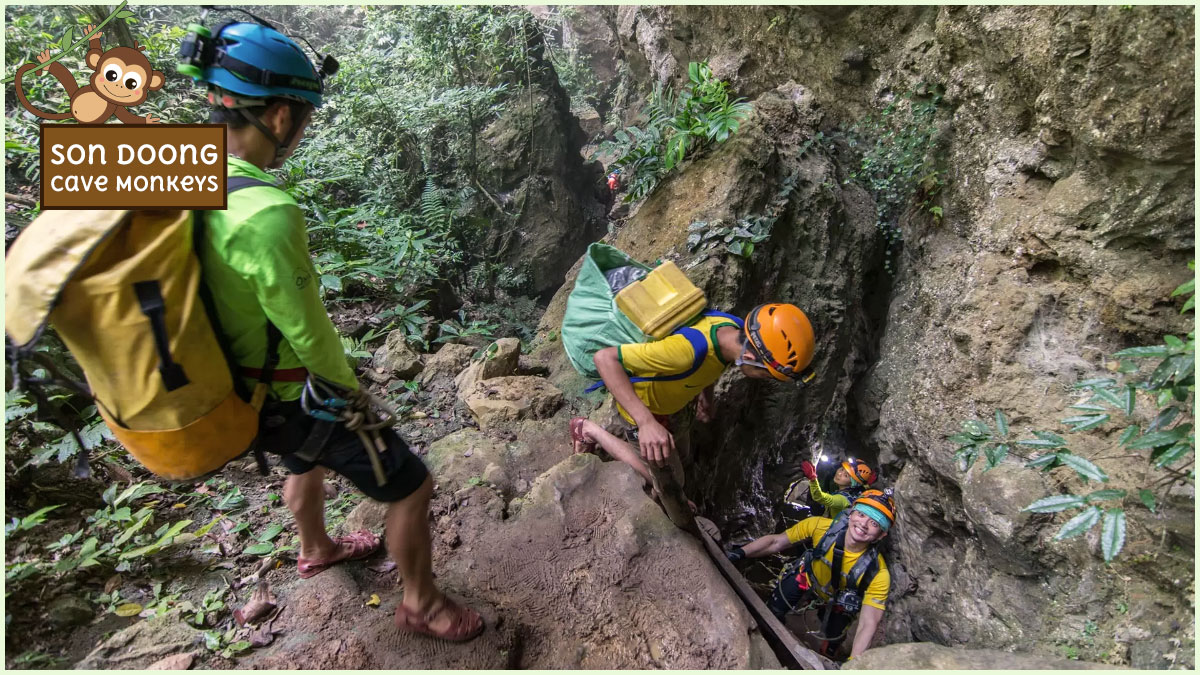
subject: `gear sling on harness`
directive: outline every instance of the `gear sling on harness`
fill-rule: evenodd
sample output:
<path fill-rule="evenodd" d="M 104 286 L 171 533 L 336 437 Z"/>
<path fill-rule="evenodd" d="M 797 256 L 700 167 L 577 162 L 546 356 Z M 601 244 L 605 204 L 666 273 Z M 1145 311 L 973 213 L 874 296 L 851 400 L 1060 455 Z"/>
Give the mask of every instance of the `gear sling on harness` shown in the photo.
<path fill-rule="evenodd" d="M 846 532 L 848 528 L 848 509 L 832 523 L 815 547 L 808 550 L 799 558 L 785 567 L 780 578 L 795 574 L 799 589 L 825 598 L 819 634 L 815 634 L 821 640 L 834 641 L 842 639 L 845 634 L 845 628 L 836 636 L 829 635 L 829 629 L 835 612 L 847 615 L 846 628 L 859 613 L 867 589 L 879 570 L 877 551 L 873 545 L 863 552 L 847 576 L 842 573 Z M 829 583 L 818 585 L 816 574 L 809 573 L 817 562 L 830 568 Z M 832 548 L 833 554 L 831 562 L 827 562 L 825 557 Z M 785 603 L 793 610 L 798 609 L 784 597 Z M 850 580 L 857 580 L 851 587 Z"/>
<path fill-rule="evenodd" d="M 252 393 L 247 391 L 222 334 L 209 290 L 203 280 L 204 212 L 171 210 L 46 211 L 28 225 L 10 248 L 6 260 L 6 349 L 16 386 L 26 385 L 40 406 L 47 400 L 37 385 L 53 383 L 68 386 L 90 396 L 116 439 L 146 468 L 165 479 L 188 480 L 213 472 L 250 449 L 258 432 L 259 413 L 276 370 L 281 333 L 268 321 L 268 356 Z M 50 323 L 84 372 L 88 387 L 70 381 L 34 349 Z M 269 184 L 255 179 L 234 176 L 227 180 L 227 192 Z M 54 377 L 33 378 L 21 370 L 29 361 L 41 362 Z M 82 448 L 76 474 L 87 475 L 86 451 L 77 433 L 72 432 Z M 261 453 L 256 453 L 261 468 L 266 468 Z"/>

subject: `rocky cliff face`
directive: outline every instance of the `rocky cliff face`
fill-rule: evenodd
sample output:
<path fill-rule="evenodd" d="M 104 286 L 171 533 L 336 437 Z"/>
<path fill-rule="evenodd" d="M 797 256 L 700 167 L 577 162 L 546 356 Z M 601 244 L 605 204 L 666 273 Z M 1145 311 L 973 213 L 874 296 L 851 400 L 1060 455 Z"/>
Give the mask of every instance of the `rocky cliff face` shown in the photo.
<path fill-rule="evenodd" d="M 701 445 L 691 490 L 728 530 L 760 533 L 773 527 L 780 495 L 813 440 L 842 438 L 850 451 L 879 459 L 885 481 L 899 490 L 902 511 L 893 540 L 893 588 L 884 639 L 1037 651 L 1152 668 L 1191 664 L 1194 519 L 1191 484 L 1164 488 L 1158 515 L 1132 506 L 1126 554 L 1110 569 L 1101 564 L 1094 541 L 1053 542 L 1057 521 L 1021 512 L 1023 505 L 1064 488 L 1083 488 L 1064 475 L 1046 479 L 1013 463 L 988 471 L 958 472 L 947 436 L 965 419 L 989 417 L 994 408 L 1006 409 L 1015 430 L 1060 429 L 1074 381 L 1103 371 L 1106 355 L 1189 329 L 1168 293 L 1189 276 L 1185 263 L 1194 257 L 1194 22 L 1191 8 L 1111 7 L 808 8 L 620 7 L 613 22 L 629 72 L 643 86 L 684 77 L 687 61 L 705 59 L 757 108 L 738 136 L 662 183 L 616 234 L 613 243 L 642 257 L 693 260 L 685 244 L 689 222 L 761 213 L 787 175 L 800 179 L 783 215 L 749 262 L 729 255 L 691 269 L 715 306 L 738 311 L 775 298 L 793 299 L 808 311 L 819 331 L 818 380 L 803 391 L 758 387 L 733 377 L 720 383 L 720 416 Z M 947 175 L 941 220 L 913 218 L 903 221 L 904 247 L 895 276 L 882 275 L 873 206 L 865 192 L 841 184 L 846 171 L 822 148 L 797 151 L 817 130 L 843 127 L 921 82 L 945 87 L 939 134 Z M 1096 434 L 1072 446 L 1126 485 L 1152 483 L 1145 457 L 1115 457 L 1113 440 Z M 572 276 L 542 323 L 555 329 Z"/>

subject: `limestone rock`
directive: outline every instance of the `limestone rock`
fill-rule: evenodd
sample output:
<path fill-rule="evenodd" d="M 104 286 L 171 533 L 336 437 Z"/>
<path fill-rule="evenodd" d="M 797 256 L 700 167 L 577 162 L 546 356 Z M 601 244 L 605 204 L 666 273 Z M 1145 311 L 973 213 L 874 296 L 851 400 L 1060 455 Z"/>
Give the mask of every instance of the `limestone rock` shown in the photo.
<path fill-rule="evenodd" d="M 426 462 L 439 485 L 455 492 L 468 483 L 472 477 L 482 478 L 488 466 L 505 467 L 508 463 L 508 451 L 505 443 L 494 439 L 478 430 L 468 428 L 459 430 L 431 444 L 425 457 Z"/>
<path fill-rule="evenodd" d="M 471 365 L 464 370 L 455 378 L 460 400 L 465 401 L 466 395 L 472 391 L 476 382 L 516 374 L 519 365 L 520 349 L 520 341 L 515 338 L 501 338 L 484 349 L 480 357 L 472 361 Z"/>
<path fill-rule="evenodd" d="M 432 383 L 436 378 L 453 379 L 467 367 L 469 366 L 474 349 L 470 346 L 453 343 L 449 343 L 444 345 L 436 352 L 427 356 L 419 380 L 423 386 Z"/>
<path fill-rule="evenodd" d="M 76 669 L 96 670 L 119 669 L 143 669 L 165 657 L 190 650 L 201 637 L 201 632 L 189 626 L 181 612 L 176 610 L 162 615 L 139 621 L 119 631 L 97 647 L 86 657 L 75 665 Z"/>
<path fill-rule="evenodd" d="M 196 655 L 192 652 L 187 652 L 166 657 L 148 666 L 146 670 L 189 670 L 194 661 Z"/>
<path fill-rule="evenodd" d="M 95 614 L 95 609 L 90 603 L 78 597 L 71 595 L 64 595 L 56 599 L 51 603 L 47 612 L 47 618 L 51 624 L 62 628 L 78 626 L 85 624 L 91 620 Z"/>
<path fill-rule="evenodd" d="M 460 536 L 464 547 L 473 546 L 472 561 L 456 553 L 438 575 L 481 590 L 490 601 L 516 608 L 514 618 L 542 648 L 528 665 L 556 664 L 577 669 L 640 668 L 699 669 L 779 668 L 744 606 L 713 565 L 697 540 L 674 526 L 643 491 L 641 479 L 626 465 L 585 454 L 569 456 L 539 476 L 526 498 L 509 504 L 509 519 L 500 521 L 477 517 L 464 518 Z M 587 621 L 579 623 L 579 613 L 599 607 L 622 623 L 622 634 L 642 636 L 636 640 L 614 640 L 601 638 Z M 500 572 L 522 583 L 504 582 L 496 576 Z M 671 579 L 688 578 L 688 584 L 680 586 Z"/>
<path fill-rule="evenodd" d="M 990 649 L 973 649 L 951 648 L 931 643 L 899 643 L 870 649 L 842 666 L 843 670 L 1052 670 L 1118 669 L 1106 664 L 1045 657 L 1040 655 L 1013 653 Z"/>
<path fill-rule="evenodd" d="M 511 376 L 494 378 L 477 382 L 462 398 L 482 430 L 492 428 L 500 424 L 529 418 L 543 419 L 552 415 L 563 403 L 563 393 L 544 378 L 524 376 Z"/>
<path fill-rule="evenodd" d="M 369 530 L 377 534 L 383 534 L 385 519 L 389 504 L 380 502 L 367 498 L 354 507 L 347 516 L 341 529 L 342 533 L 349 533 L 364 529 Z"/>
<path fill-rule="evenodd" d="M 390 374 L 402 379 L 410 379 L 422 371 L 423 366 L 422 355 L 409 346 L 404 330 L 394 330 L 388 335 L 385 345 L 376 351 L 372 365 L 376 369 L 383 368 L 386 374 Z"/>

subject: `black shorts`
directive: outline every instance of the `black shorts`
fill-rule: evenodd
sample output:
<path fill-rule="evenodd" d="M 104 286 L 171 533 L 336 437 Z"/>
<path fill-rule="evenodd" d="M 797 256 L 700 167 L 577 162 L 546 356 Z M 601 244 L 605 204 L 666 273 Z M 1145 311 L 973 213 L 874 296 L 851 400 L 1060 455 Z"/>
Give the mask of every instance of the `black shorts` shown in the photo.
<path fill-rule="evenodd" d="M 383 502 L 400 501 L 417 491 L 429 475 L 427 468 L 391 427 L 379 431 L 389 450 L 379 455 L 387 482 L 379 487 L 367 450 L 357 434 L 339 423 L 335 423 L 319 454 L 311 462 L 295 455 L 316 427 L 316 420 L 302 412 L 297 401 L 287 402 L 268 402 L 264 407 L 258 442 L 265 452 L 280 455 L 282 465 L 294 474 L 306 473 L 318 466 L 323 466 L 343 476 L 370 498 Z"/>

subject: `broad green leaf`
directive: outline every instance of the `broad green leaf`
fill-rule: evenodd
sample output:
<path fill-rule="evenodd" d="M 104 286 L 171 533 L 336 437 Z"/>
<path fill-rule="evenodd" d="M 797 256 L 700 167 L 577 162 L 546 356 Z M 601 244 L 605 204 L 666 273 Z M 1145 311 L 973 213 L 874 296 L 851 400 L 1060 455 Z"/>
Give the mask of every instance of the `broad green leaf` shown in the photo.
<path fill-rule="evenodd" d="M 1184 348 L 1184 344 L 1181 339 L 1173 335 L 1164 335 L 1164 343 L 1170 348 L 1177 351 Z"/>
<path fill-rule="evenodd" d="M 1051 448 L 1062 447 L 1064 444 L 1042 439 L 1028 439 L 1016 441 L 1016 444 L 1029 447 L 1044 448 Z"/>
<path fill-rule="evenodd" d="M 1090 493 L 1086 498 L 1089 503 L 1100 501 L 1105 501 L 1124 498 L 1126 495 L 1126 491 L 1121 489 L 1102 489 Z"/>
<path fill-rule="evenodd" d="M 1180 409 L 1175 406 L 1171 406 L 1162 409 L 1147 429 L 1148 432 L 1154 432 L 1170 425 L 1180 413 Z"/>
<path fill-rule="evenodd" d="M 1005 444 L 996 444 L 985 447 L 985 453 L 988 461 L 988 465 L 987 469 L 993 468 L 999 464 L 1009 452 L 1009 446 Z"/>
<path fill-rule="evenodd" d="M 976 420 L 970 420 L 963 423 L 964 428 L 967 432 L 979 437 L 986 438 L 991 438 L 991 431 L 986 424 Z"/>
<path fill-rule="evenodd" d="M 114 506 L 118 506 L 127 501 L 132 501 L 148 495 L 160 493 L 166 491 L 162 487 L 146 481 L 144 481 L 130 486 L 119 495 L 112 503 Z"/>
<path fill-rule="evenodd" d="M 322 286 L 335 292 L 341 292 L 343 288 L 341 279 L 338 276 L 329 274 L 325 274 L 320 276 L 320 282 Z"/>
<path fill-rule="evenodd" d="M 1119 445 L 1124 446 L 1139 434 L 1140 430 L 1139 426 L 1135 424 L 1136 425 L 1131 425 L 1124 430 L 1119 439 Z"/>
<path fill-rule="evenodd" d="M 258 540 L 261 542 L 268 542 L 272 540 L 282 532 L 284 528 L 280 525 L 276 523 L 272 523 L 265 531 L 259 535 Z"/>
<path fill-rule="evenodd" d="M 1057 464 L 1058 460 L 1058 453 L 1048 453 L 1037 457 L 1025 464 L 1025 468 L 1030 468 L 1048 470 Z"/>
<path fill-rule="evenodd" d="M 1002 410 L 996 409 L 994 414 L 995 414 L 996 427 L 998 432 L 1001 437 L 1007 437 L 1009 430 L 1008 421 Z"/>
<path fill-rule="evenodd" d="M 121 617 L 131 617 L 137 615 L 143 611 L 143 606 L 136 603 L 127 603 L 121 605 L 114 610 L 114 614 Z"/>
<path fill-rule="evenodd" d="M 1075 432 L 1082 431 L 1094 428 L 1102 424 L 1110 419 L 1110 414 L 1101 414 L 1099 415 L 1085 415 L 1069 417 L 1060 421 L 1064 424 L 1072 425 L 1071 431 Z"/>
<path fill-rule="evenodd" d="M 1186 293 L 1194 292 L 1195 288 L 1195 279 L 1193 278 L 1180 285 L 1171 293 L 1170 297 L 1174 297 Z"/>
<path fill-rule="evenodd" d="M 1066 522 L 1055 536 L 1054 540 L 1063 540 L 1072 538 L 1080 535 L 1084 533 L 1100 521 L 1101 513 L 1098 507 L 1092 506 L 1082 512 Z"/>
<path fill-rule="evenodd" d="M 1084 403 L 1070 406 L 1070 408 L 1082 410 L 1090 412 L 1103 412 L 1107 409 L 1103 406 L 1090 403 Z"/>
<path fill-rule="evenodd" d="M 1195 296 L 1191 296 L 1193 297 L 1189 297 L 1182 308 L 1180 313 L 1182 314 L 1194 309 L 1196 300 Z"/>
<path fill-rule="evenodd" d="M 1027 440 L 1017 441 L 1017 444 L 1032 447 L 1043 447 L 1048 448 L 1065 447 L 1066 443 L 1065 439 L 1058 435 L 1051 432 L 1041 431 L 1033 431 L 1034 435 L 1037 436 L 1037 440 Z"/>
<path fill-rule="evenodd" d="M 1184 443 L 1180 443 L 1171 447 L 1160 455 L 1155 463 L 1155 468 L 1160 468 L 1174 463 L 1186 457 L 1189 453 L 1193 452 L 1193 448 L 1188 444 Z"/>
<path fill-rule="evenodd" d="M 243 554 L 256 555 L 268 555 L 274 551 L 274 545 L 268 542 L 255 544 L 247 547 L 243 550 Z"/>
<path fill-rule="evenodd" d="M 1124 390 L 1123 394 L 1119 397 L 1122 402 L 1122 410 L 1127 417 L 1133 414 L 1136 402 L 1135 389 L 1133 385 L 1127 385 Z"/>
<path fill-rule="evenodd" d="M 1124 509 L 1110 509 L 1105 512 L 1101 533 L 1102 552 L 1105 561 L 1109 562 L 1120 552 L 1124 545 L 1126 536 L 1126 522 Z"/>
<path fill-rule="evenodd" d="M 1156 513 L 1156 500 L 1152 491 L 1147 489 L 1141 489 L 1139 492 L 1139 497 L 1141 501 L 1151 513 Z"/>
<path fill-rule="evenodd" d="M 1095 389 L 1091 402 L 1100 401 L 1106 403 L 1119 410 L 1124 410 L 1125 404 L 1124 399 L 1108 389 Z"/>
<path fill-rule="evenodd" d="M 1074 470 L 1083 478 L 1093 480 L 1100 482 L 1106 482 L 1109 477 L 1097 466 L 1088 460 L 1077 455 L 1067 453 L 1063 453 L 1060 458 L 1063 463 Z"/>
<path fill-rule="evenodd" d="M 138 521 L 134 525 L 127 527 L 123 533 L 113 540 L 113 544 L 118 547 L 122 545 L 147 524 L 149 523 L 153 516 L 153 512 L 148 512 L 141 516 Z"/>
<path fill-rule="evenodd" d="M 1024 508 L 1023 511 L 1027 511 L 1035 513 L 1052 513 L 1085 506 L 1086 502 L 1084 497 L 1075 495 L 1055 495 L 1038 500 Z"/>
<path fill-rule="evenodd" d="M 1190 425 L 1182 425 L 1170 430 L 1147 433 L 1131 443 L 1128 447 L 1130 449 L 1142 449 L 1153 448 L 1171 445 L 1186 438 L 1187 434 L 1190 429 Z"/>
<path fill-rule="evenodd" d="M 948 437 L 948 440 L 958 445 L 972 445 L 978 442 L 978 439 L 968 434 L 962 433 L 958 433 Z"/>

